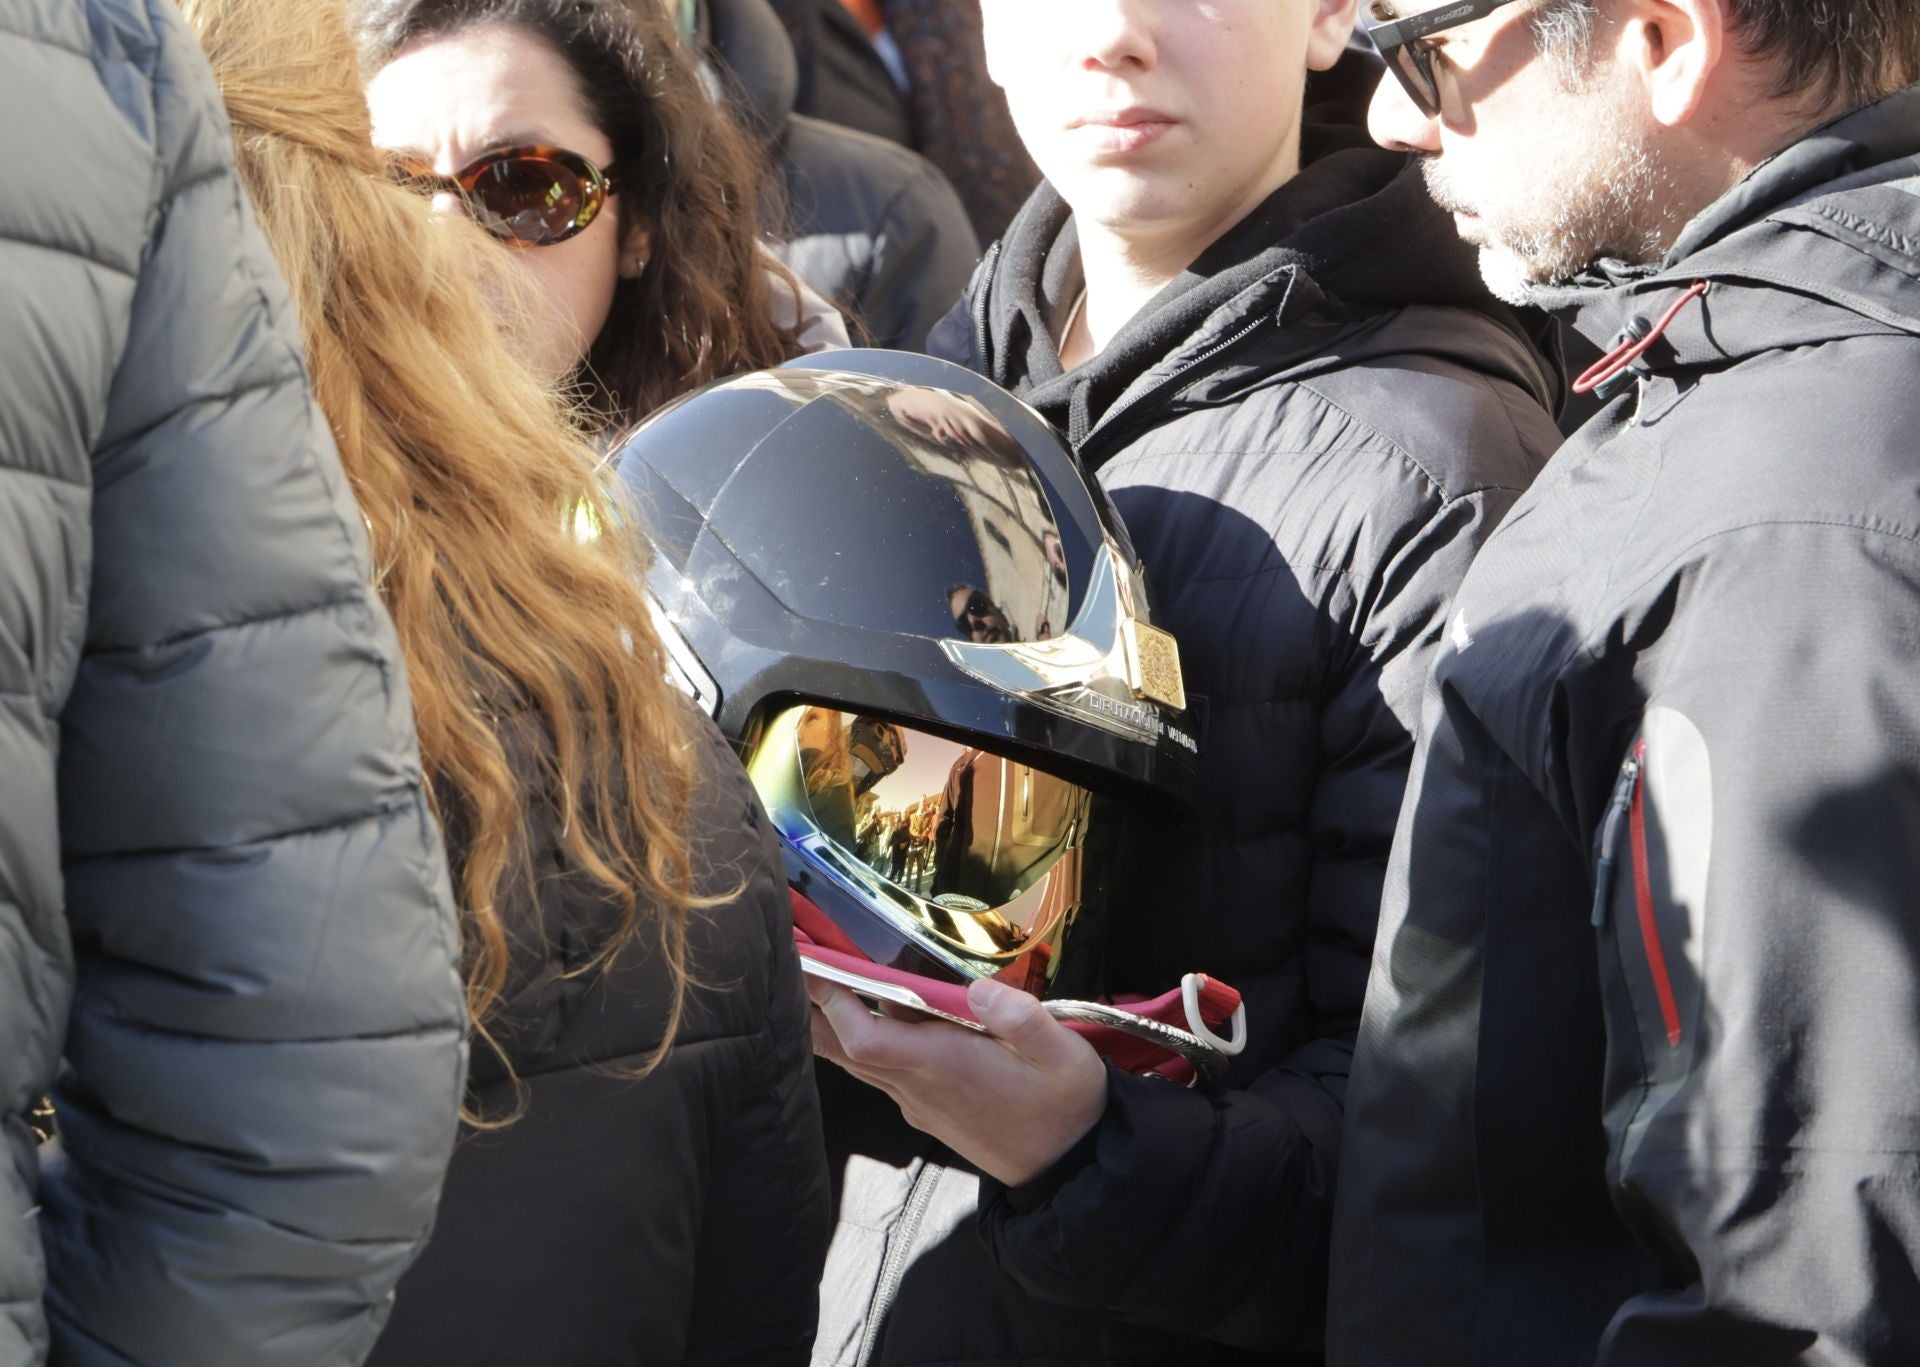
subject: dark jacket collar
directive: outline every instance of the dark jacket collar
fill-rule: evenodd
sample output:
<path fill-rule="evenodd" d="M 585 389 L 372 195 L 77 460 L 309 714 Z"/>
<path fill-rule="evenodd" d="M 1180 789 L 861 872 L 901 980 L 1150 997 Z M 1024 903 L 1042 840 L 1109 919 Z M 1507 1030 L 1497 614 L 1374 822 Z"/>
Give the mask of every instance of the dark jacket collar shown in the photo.
<path fill-rule="evenodd" d="M 1198 379 L 1256 320 L 1277 320 L 1302 354 L 1263 344 L 1261 361 L 1272 369 L 1318 354 L 1327 339 L 1325 326 L 1415 304 L 1458 305 L 1495 318 L 1517 338 L 1540 335 L 1540 319 L 1524 319 L 1487 295 L 1474 256 L 1424 190 L 1418 171 L 1405 157 L 1374 148 L 1364 130 L 1365 102 L 1378 68 L 1369 55 L 1353 53 L 1311 85 L 1299 173 L 1211 246 L 1137 315 L 1094 361 L 1063 377 L 1054 336 L 1083 286 L 1075 226 L 1066 203 L 1044 183 L 1010 226 L 994 268 L 978 287 L 986 289 L 984 351 L 974 363 L 998 382 L 1024 396 L 1079 443 L 1111 413 L 1156 385 Z M 1521 380 L 1550 406 L 1555 400 L 1541 366 L 1521 364 Z"/>
<path fill-rule="evenodd" d="M 1767 160 L 1686 226 L 1672 251 L 1661 262 L 1638 266 L 1603 260 L 1566 285 L 1537 292 L 1542 305 L 1571 316 L 1580 331 L 1600 345 L 1609 347 L 1632 318 L 1653 318 L 1695 281 L 1710 282 L 1706 302 L 1676 317 L 1648 364 L 1696 366 L 1867 331 L 1920 333 L 1920 86 L 1914 86 L 1843 115 Z"/>

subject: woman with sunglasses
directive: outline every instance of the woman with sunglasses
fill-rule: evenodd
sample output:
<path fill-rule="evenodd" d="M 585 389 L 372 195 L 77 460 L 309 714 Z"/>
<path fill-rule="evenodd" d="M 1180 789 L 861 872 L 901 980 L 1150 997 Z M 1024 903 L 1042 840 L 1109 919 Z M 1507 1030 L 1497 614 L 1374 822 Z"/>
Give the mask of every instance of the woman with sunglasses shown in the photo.
<path fill-rule="evenodd" d="M 640 588 L 646 553 L 629 520 L 610 517 L 593 448 L 574 433 L 559 402 L 510 355 L 470 277 L 510 265 L 474 231 L 392 184 L 371 139 L 352 41 L 337 0 L 184 0 L 223 87 L 245 181 L 292 291 L 314 384 L 369 530 L 378 584 L 406 654 L 425 770 L 445 829 L 461 916 L 467 1003 L 474 1029 L 464 1135 L 454 1154 L 429 1246 L 407 1273 L 372 1361 L 380 1367 L 548 1363 L 803 1362 L 812 1333 L 827 1219 L 826 1178 L 787 892 L 764 813 L 724 740 L 666 683 L 663 654 Z M 588 512 L 605 531 L 583 542 L 562 509 Z M 372 1112 L 355 1122 L 370 1137 L 388 1122 Z M 398 1269 L 409 1249 L 379 1253 Z"/>
<path fill-rule="evenodd" d="M 462 207 L 510 247 L 529 292 L 530 322 L 521 349 L 540 373 L 580 385 L 598 427 L 615 434 L 679 394 L 727 374 L 775 365 L 808 347 L 798 287 L 761 247 L 761 167 L 751 146 L 708 96 L 663 4 L 648 0 L 361 0 L 354 15 L 372 76 L 367 89 L 376 143 L 392 155 L 396 173 L 449 207 Z"/>

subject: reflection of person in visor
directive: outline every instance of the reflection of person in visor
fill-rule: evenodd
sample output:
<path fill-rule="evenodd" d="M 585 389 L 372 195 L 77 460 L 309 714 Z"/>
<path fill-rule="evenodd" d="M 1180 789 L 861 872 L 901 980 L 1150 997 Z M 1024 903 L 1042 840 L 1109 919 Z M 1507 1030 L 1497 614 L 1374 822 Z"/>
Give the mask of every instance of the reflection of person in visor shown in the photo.
<path fill-rule="evenodd" d="M 855 815 L 852 761 L 847 732 L 840 713 L 828 708 L 808 708 L 799 720 L 797 737 L 804 785 L 815 817 L 822 830 L 847 848 L 856 846 Z"/>
<path fill-rule="evenodd" d="M 906 740 L 900 728 L 892 723 L 865 716 L 854 717 L 850 725 L 841 712 L 828 708 L 806 708 L 797 723 L 796 740 L 807 797 L 821 830 L 850 851 L 861 849 L 862 802 L 879 782 L 898 768 L 906 756 Z"/>
<path fill-rule="evenodd" d="M 905 735 L 896 724 L 861 715 L 855 719 L 849 731 L 849 748 L 853 786 L 863 800 L 881 780 L 898 769 L 905 759 L 907 746 Z"/>
<path fill-rule="evenodd" d="M 958 756 L 950 771 L 932 841 L 933 871 L 930 896 L 936 907 L 965 912 L 1005 952 L 1024 945 L 1033 927 L 1007 919 L 996 910 L 1017 899 L 1052 866 L 1078 833 L 1085 792 L 1026 766 L 971 747 Z"/>
<path fill-rule="evenodd" d="M 935 869 L 932 890 L 935 901 L 956 894 L 986 907 L 995 907 L 1019 897 L 1049 866 L 1073 833 L 1081 790 L 1009 760 L 970 747 L 952 765 L 934 838 Z"/>
<path fill-rule="evenodd" d="M 891 881 L 901 884 L 906 878 L 913 841 L 912 830 L 905 815 L 896 818 L 888 843 L 889 860 L 888 876 Z"/>

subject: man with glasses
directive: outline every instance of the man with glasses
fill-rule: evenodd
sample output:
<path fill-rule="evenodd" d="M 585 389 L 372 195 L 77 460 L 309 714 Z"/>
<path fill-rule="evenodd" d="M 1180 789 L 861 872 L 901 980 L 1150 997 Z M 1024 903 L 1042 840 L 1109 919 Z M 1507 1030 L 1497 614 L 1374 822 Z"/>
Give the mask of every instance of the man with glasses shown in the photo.
<path fill-rule="evenodd" d="M 1367 5 L 1365 19 L 1391 70 L 1371 110 L 1376 140 L 1414 153 L 1497 293 L 1569 316 L 1607 355 L 1577 383 L 1608 400 L 1521 500 L 1466 576 L 1435 667 L 1390 871 L 1348 1106 L 1336 1226 L 1328 1356 L 1336 1364 L 1500 1367 L 1907 1363 L 1920 1355 L 1920 520 L 1920 0 L 1513 0 L 1503 3 Z"/>

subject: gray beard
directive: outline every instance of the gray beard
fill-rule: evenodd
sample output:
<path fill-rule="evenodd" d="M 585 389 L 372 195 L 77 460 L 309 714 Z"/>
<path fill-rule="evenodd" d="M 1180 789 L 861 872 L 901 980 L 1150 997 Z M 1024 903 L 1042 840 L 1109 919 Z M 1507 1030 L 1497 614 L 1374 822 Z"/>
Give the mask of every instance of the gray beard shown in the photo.
<path fill-rule="evenodd" d="M 1523 222 L 1480 220 L 1489 237 L 1478 246 L 1482 277 L 1495 298 L 1516 306 L 1539 305 L 1539 292 L 1566 284 L 1602 258 L 1640 265 L 1661 260 L 1684 221 L 1681 196 L 1673 175 L 1646 146 L 1613 146 L 1569 169 L 1573 177 L 1558 184 L 1557 201 Z M 1430 194 L 1445 208 L 1465 208 L 1446 181 L 1444 166 L 1438 158 L 1423 158 L 1422 169 Z"/>

